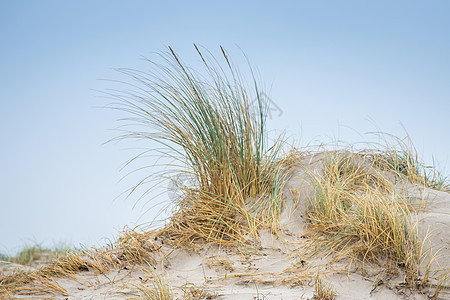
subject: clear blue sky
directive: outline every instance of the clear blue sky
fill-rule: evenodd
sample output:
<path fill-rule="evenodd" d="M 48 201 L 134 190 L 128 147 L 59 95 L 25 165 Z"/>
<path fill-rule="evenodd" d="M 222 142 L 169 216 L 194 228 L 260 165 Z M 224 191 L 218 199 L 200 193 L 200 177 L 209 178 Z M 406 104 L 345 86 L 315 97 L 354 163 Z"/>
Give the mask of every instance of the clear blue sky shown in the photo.
<path fill-rule="evenodd" d="M 98 91 L 115 85 L 98 79 L 119 79 L 113 68 L 128 67 L 146 70 L 150 67 L 139 58 L 154 58 L 156 52 L 170 45 L 189 63 L 197 63 L 192 43 L 197 43 L 218 54 L 218 46 L 223 45 L 239 63 L 242 57 L 237 45 L 246 53 L 270 90 L 271 98 L 283 112 L 281 117 L 273 116 L 270 127 L 285 130 L 305 144 L 313 140 L 327 142 L 336 139 L 359 143 L 364 138 L 357 134 L 379 129 L 404 137 L 402 125 L 407 129 L 419 152 L 428 161 L 434 156 L 447 171 L 450 166 L 449 157 L 450 141 L 450 1 L 156 1 L 18 1 L 0 2 L 0 99 L 1 103 L 0 128 L 1 143 L 0 154 L 0 252 L 13 251 L 26 242 L 38 242 L 48 245 L 62 241 L 75 244 L 101 244 L 104 238 L 113 238 L 124 225 L 134 226 L 152 218 L 153 210 L 141 216 L 151 206 L 132 208 L 137 197 L 126 200 L 118 196 L 134 183 L 135 177 L 119 182 L 126 172 L 119 172 L 120 167 L 134 152 L 125 150 L 133 144 L 102 144 L 118 133 L 110 130 L 116 128 L 120 113 L 98 108 L 106 103 Z"/>

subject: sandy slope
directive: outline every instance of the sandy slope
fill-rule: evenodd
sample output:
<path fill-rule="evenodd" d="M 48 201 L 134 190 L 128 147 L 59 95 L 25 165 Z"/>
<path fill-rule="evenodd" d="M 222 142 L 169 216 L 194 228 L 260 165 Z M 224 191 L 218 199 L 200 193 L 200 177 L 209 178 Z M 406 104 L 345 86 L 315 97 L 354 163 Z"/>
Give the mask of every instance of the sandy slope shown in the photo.
<path fill-rule="evenodd" d="M 375 268 L 368 267 L 364 272 L 357 265 L 347 270 L 345 262 L 337 262 L 332 265 L 328 264 L 330 257 L 307 259 L 302 251 L 307 241 L 305 237 L 307 203 L 315 195 L 309 174 L 322 172 L 323 154 L 305 156 L 291 172 L 291 176 L 285 187 L 286 200 L 281 216 L 281 224 L 283 229 L 280 233 L 280 239 L 267 230 L 260 231 L 260 240 L 255 248 L 244 244 L 241 248 L 221 249 L 214 245 L 205 245 L 196 251 L 184 249 L 172 249 L 163 237 L 154 236 L 151 241 L 160 249 L 154 253 L 155 263 L 150 266 L 134 267 L 130 266 L 101 275 L 90 271 L 80 273 L 71 278 L 56 279 L 57 283 L 71 295 L 67 298 L 59 295 L 42 293 L 29 295 L 14 295 L 19 298 L 94 299 L 119 299 L 140 298 L 139 286 L 152 287 L 154 274 L 162 274 L 173 288 L 174 293 L 178 299 L 187 299 L 190 291 L 204 292 L 204 299 L 311 299 L 314 295 L 314 285 L 317 274 L 330 287 L 337 293 L 336 299 L 428 299 L 423 294 L 413 293 L 402 287 L 403 278 L 386 278 Z M 401 187 L 403 191 L 416 200 L 429 203 L 426 211 L 417 214 L 421 236 L 426 238 L 423 250 L 430 254 L 423 263 L 424 268 L 431 258 L 431 285 L 436 284 L 439 277 L 449 272 L 450 262 L 450 194 L 408 184 Z M 438 299 L 450 299 L 449 289 L 442 292 Z"/>

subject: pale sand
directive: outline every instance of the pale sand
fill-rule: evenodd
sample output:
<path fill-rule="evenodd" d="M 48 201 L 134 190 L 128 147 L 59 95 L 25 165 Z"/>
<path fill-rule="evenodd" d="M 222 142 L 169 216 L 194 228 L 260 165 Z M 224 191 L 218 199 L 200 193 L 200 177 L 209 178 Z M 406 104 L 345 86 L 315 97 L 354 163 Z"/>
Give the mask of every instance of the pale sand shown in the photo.
<path fill-rule="evenodd" d="M 321 173 L 323 157 L 319 154 L 306 157 L 292 171 L 292 175 L 285 187 L 286 200 L 281 216 L 281 224 L 284 229 L 280 234 L 284 240 L 283 244 L 267 230 L 260 232 L 261 239 L 256 250 L 232 249 L 220 249 L 214 245 L 204 245 L 203 249 L 196 252 L 183 249 L 172 250 L 162 238 L 152 241 L 161 248 L 155 254 L 156 264 L 149 268 L 129 267 L 119 270 L 114 270 L 104 275 L 97 275 L 91 271 L 76 274 L 76 279 L 64 278 L 55 280 L 71 295 L 67 299 L 120 299 L 140 298 L 136 285 L 152 286 L 152 276 L 149 270 L 154 268 L 156 273 L 163 274 L 172 287 L 177 299 L 185 299 L 183 290 L 187 287 L 196 287 L 216 297 L 203 299 L 311 299 L 314 295 L 314 278 L 319 273 L 322 280 L 336 292 L 336 299 L 427 299 L 426 296 L 402 288 L 403 278 L 384 278 L 378 273 L 376 268 L 369 268 L 364 272 L 352 267 L 349 272 L 342 271 L 344 264 L 327 265 L 327 258 L 303 259 L 300 250 L 307 240 L 302 236 L 306 226 L 305 220 L 307 204 L 314 194 L 308 174 L 312 172 Z M 421 237 L 427 236 L 424 246 L 424 251 L 433 252 L 426 259 L 433 257 L 430 279 L 431 285 L 436 284 L 439 277 L 450 273 L 450 194 L 405 183 L 400 189 L 419 201 L 430 202 L 427 211 L 417 214 Z M 45 298 L 66 299 L 59 295 L 43 293 L 39 295 L 14 295 L 19 298 Z M 450 299 L 449 287 L 443 289 L 438 299 Z M 298 205 L 294 206 L 295 198 L 299 199 Z M 424 260 L 423 267 L 429 262 Z M 9 269 L 15 266 L 9 265 Z"/>

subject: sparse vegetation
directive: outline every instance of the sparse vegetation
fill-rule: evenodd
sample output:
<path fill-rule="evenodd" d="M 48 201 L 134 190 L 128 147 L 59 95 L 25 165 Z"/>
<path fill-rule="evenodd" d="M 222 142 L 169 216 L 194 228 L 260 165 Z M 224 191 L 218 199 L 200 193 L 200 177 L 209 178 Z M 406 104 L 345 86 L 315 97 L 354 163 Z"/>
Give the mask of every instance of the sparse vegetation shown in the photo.
<path fill-rule="evenodd" d="M 27 285 L 32 284 L 37 291 L 52 291 L 61 295 L 68 295 L 66 291 L 53 278 L 66 277 L 71 277 L 81 272 L 93 271 L 96 274 L 106 274 L 109 270 L 122 268 L 128 264 L 135 265 L 149 265 L 154 263 L 153 253 L 159 249 L 150 242 L 148 234 L 141 234 L 132 230 L 123 232 L 117 243 L 101 249 L 79 250 L 69 250 L 55 260 L 47 264 L 39 265 L 38 269 L 34 271 L 30 271 L 18 270 L 10 274 L 4 276 L 0 276 L 0 295 L 24 291 L 28 289 Z M 30 251 L 25 251 L 25 253 L 30 253 Z"/>
<path fill-rule="evenodd" d="M 450 192 L 450 184 L 447 177 L 443 176 L 437 169 L 435 165 L 425 165 L 419 158 L 419 156 L 411 140 L 408 135 L 403 139 L 387 134 L 378 133 L 384 139 L 384 146 L 379 150 L 370 154 L 374 164 L 382 170 L 388 170 L 393 172 L 402 179 L 406 178 L 412 183 L 416 183 L 435 189 Z"/>
<path fill-rule="evenodd" d="M 153 271 L 150 275 L 151 279 L 151 285 L 150 287 L 146 285 L 142 284 L 136 285 L 136 287 L 141 295 L 142 299 L 155 300 L 170 300 L 174 299 L 172 289 L 169 282 L 164 276 L 159 274 Z"/>
<path fill-rule="evenodd" d="M 192 284 L 187 284 L 182 288 L 183 292 L 183 299 L 190 300 L 212 299 L 213 299 L 217 297 L 217 293 L 213 292 L 208 289 L 203 287 L 199 287 Z"/>
<path fill-rule="evenodd" d="M 54 279 L 54 277 L 70 276 L 77 273 L 88 270 L 92 267 L 98 267 L 97 270 L 105 270 L 93 262 L 89 262 L 78 253 L 68 252 L 66 255 L 60 258 L 55 262 L 43 266 L 35 271 L 30 271 L 18 270 L 8 275 L 0 277 L 0 295 L 27 290 L 27 285 L 33 284 L 36 291 L 53 291 L 62 295 L 68 296 L 68 294 Z"/>
<path fill-rule="evenodd" d="M 336 293 L 329 287 L 317 276 L 315 280 L 315 294 L 313 299 L 322 300 L 334 300 L 336 295 Z"/>
<path fill-rule="evenodd" d="M 428 298 L 430 298 L 434 300 L 436 300 L 440 299 L 439 296 L 444 289 L 447 288 L 447 290 L 449 285 L 448 285 L 450 281 L 449 278 L 449 273 L 445 274 L 439 278 L 434 290 L 433 294 Z"/>
<path fill-rule="evenodd" d="M 20 251 L 14 256 L 4 255 L 0 254 L 0 260 L 7 261 L 18 264 L 28 266 L 32 266 L 34 267 L 47 264 L 56 261 L 59 257 L 63 256 L 70 250 L 70 246 L 63 244 L 58 245 L 52 248 L 43 247 L 38 244 L 31 246 L 27 245 Z"/>

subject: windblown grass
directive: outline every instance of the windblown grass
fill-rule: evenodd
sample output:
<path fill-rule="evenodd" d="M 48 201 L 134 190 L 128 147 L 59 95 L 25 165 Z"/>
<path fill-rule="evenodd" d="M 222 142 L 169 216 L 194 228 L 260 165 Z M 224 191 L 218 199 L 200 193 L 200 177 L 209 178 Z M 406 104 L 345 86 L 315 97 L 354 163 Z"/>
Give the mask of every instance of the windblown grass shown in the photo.
<path fill-rule="evenodd" d="M 153 64 L 155 71 L 149 74 L 123 68 L 121 72 L 131 77 L 135 83 L 135 91 L 115 96 L 121 100 L 117 107 L 130 115 L 128 122 L 143 129 L 128 132 L 121 138 L 132 138 L 155 141 L 162 146 L 164 150 L 154 150 L 169 158 L 175 159 L 178 172 L 183 172 L 194 179 L 195 187 L 182 187 L 184 194 L 176 205 L 177 211 L 173 214 L 171 226 L 165 230 L 182 243 L 189 243 L 199 238 L 208 241 L 224 244 L 245 240 L 247 236 L 255 236 L 257 227 L 266 224 L 272 225 L 278 216 L 281 198 L 279 193 L 283 180 L 275 162 L 281 145 L 281 140 L 276 141 L 270 146 L 267 141 L 266 122 L 267 106 L 255 78 L 249 88 L 238 68 L 232 64 L 225 50 L 221 48 L 223 63 L 223 67 L 216 59 L 206 56 L 195 46 L 204 68 L 202 73 L 194 71 L 182 62 L 172 49 L 167 53 L 162 55 L 165 64 Z"/>
<path fill-rule="evenodd" d="M 405 271 L 405 281 L 411 286 L 415 286 L 419 277 L 422 254 L 422 248 L 418 238 L 417 227 L 412 217 L 412 213 L 416 207 L 403 195 L 396 193 L 395 184 L 387 173 L 381 171 L 375 167 L 375 163 L 363 155 L 346 152 L 330 152 L 324 163 L 324 175 L 315 177 L 316 187 L 316 196 L 310 207 L 308 217 L 311 230 L 318 234 L 314 240 L 317 252 L 340 253 L 341 257 L 350 257 L 356 262 L 360 261 L 364 264 L 374 263 L 383 266 L 388 270 L 394 270 L 401 269 Z"/>
<path fill-rule="evenodd" d="M 8 275 L 0 277 L 0 296 L 4 296 L 13 293 L 18 293 L 25 294 L 29 293 L 46 292 L 52 291 L 65 296 L 69 295 L 53 278 L 55 277 L 70 276 L 93 267 L 97 267 L 96 270 L 104 270 L 91 262 L 89 262 L 77 253 L 67 253 L 67 254 L 56 261 L 56 262 L 46 265 L 35 271 L 25 271 L 19 270 Z"/>
<path fill-rule="evenodd" d="M 394 172 L 398 177 L 405 178 L 412 183 L 416 183 L 431 188 L 448 192 L 450 192 L 450 183 L 447 177 L 443 176 L 436 167 L 434 163 L 431 165 L 427 165 L 420 160 L 417 151 L 408 135 L 402 139 L 392 135 L 384 133 L 377 133 L 384 140 L 381 150 L 369 154 L 375 166 L 376 166 L 382 170 L 388 170 Z"/>

